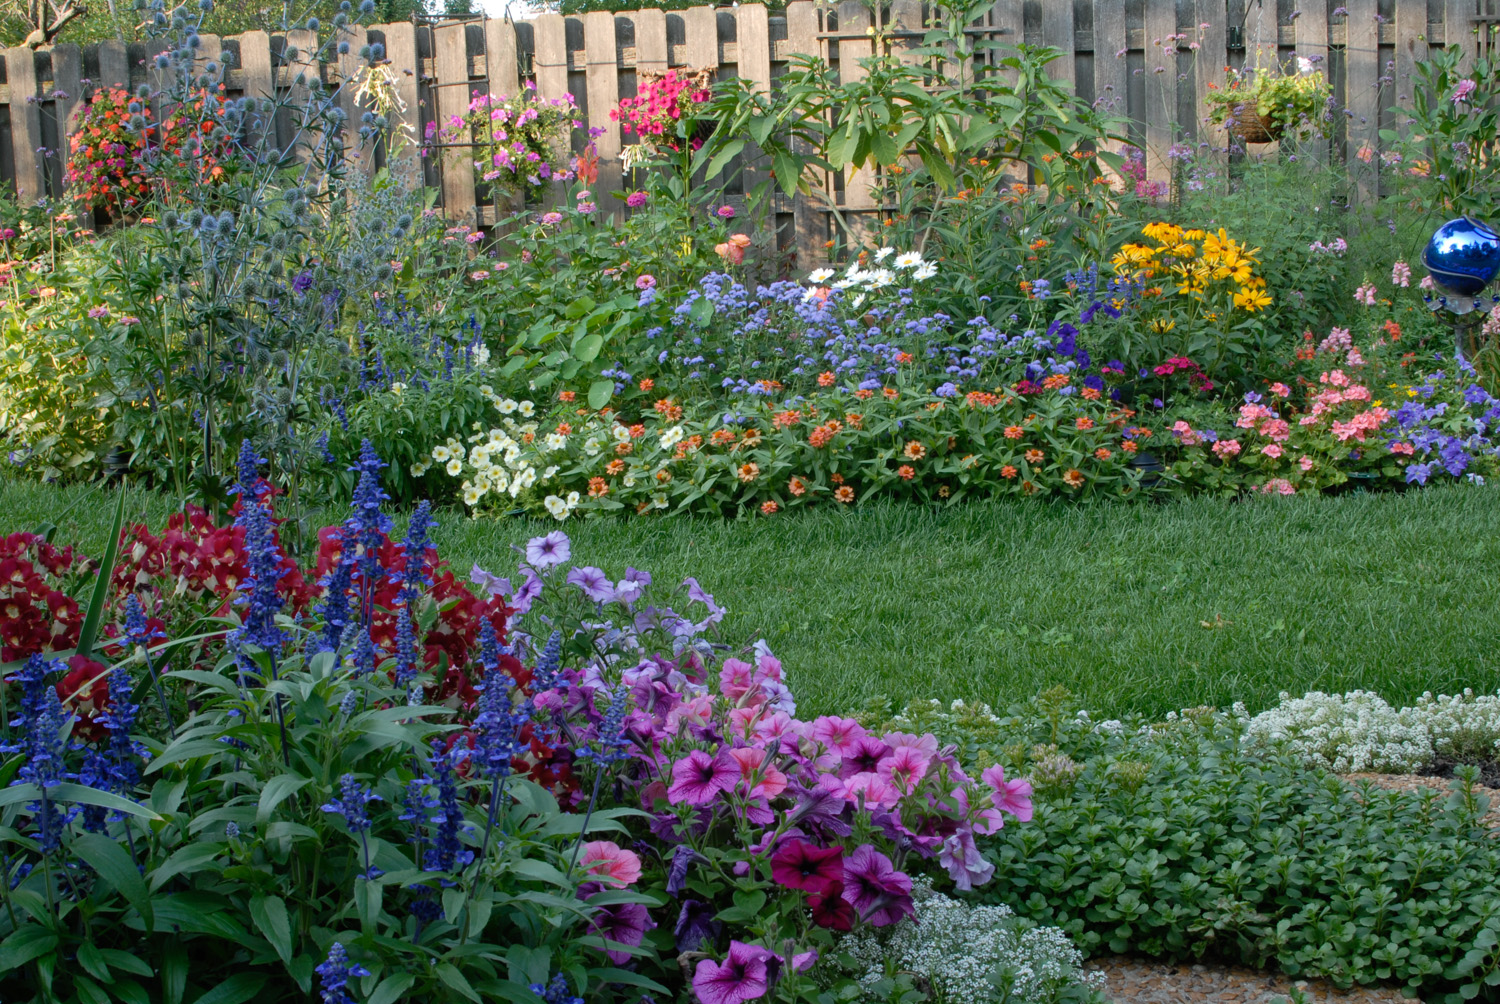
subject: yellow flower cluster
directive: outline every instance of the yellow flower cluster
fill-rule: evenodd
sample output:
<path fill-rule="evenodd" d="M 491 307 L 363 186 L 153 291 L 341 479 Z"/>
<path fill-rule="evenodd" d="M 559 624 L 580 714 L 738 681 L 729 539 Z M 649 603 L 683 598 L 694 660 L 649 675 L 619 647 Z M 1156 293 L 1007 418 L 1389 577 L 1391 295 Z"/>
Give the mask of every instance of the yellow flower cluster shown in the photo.
<path fill-rule="evenodd" d="M 1234 307 L 1251 313 L 1269 306 L 1272 301 L 1263 278 L 1255 273 L 1260 248 L 1247 248 L 1221 228 L 1215 234 L 1199 229 L 1185 229 L 1169 223 L 1159 222 L 1146 225 L 1141 232 L 1155 244 L 1128 243 L 1113 257 L 1111 264 L 1117 274 L 1145 282 L 1159 277 L 1177 282 L 1177 294 L 1205 300 L 1212 291 L 1230 294 Z"/>

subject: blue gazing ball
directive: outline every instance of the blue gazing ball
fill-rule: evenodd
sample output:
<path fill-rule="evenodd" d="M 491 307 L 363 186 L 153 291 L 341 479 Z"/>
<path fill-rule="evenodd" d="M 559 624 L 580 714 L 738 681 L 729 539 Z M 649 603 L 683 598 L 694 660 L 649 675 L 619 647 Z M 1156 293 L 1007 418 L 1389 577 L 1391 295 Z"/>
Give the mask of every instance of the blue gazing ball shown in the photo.
<path fill-rule="evenodd" d="M 1500 272 L 1500 236 L 1484 224 L 1465 218 L 1459 218 L 1443 224 L 1435 233 L 1423 253 L 1422 260 L 1437 285 L 1450 295 L 1465 296 L 1478 295 Z"/>

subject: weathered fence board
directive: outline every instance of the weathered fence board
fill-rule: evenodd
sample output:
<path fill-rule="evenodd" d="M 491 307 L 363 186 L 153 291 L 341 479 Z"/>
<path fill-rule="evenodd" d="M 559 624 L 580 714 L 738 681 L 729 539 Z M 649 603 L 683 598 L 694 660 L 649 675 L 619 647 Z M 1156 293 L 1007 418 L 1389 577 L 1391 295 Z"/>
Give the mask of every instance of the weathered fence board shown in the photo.
<path fill-rule="evenodd" d="M 600 169 L 593 201 L 615 210 L 613 194 L 626 185 L 618 157 L 627 138 L 608 115 L 620 98 L 635 93 L 640 71 L 706 67 L 771 89 L 793 53 L 823 57 L 844 80 L 857 79 L 876 42 L 867 29 L 896 32 L 894 50 L 912 46 L 926 25 L 921 0 L 895 0 L 876 24 L 865 4 L 849 0 L 830 6 L 796 0 L 773 18 L 761 4 L 566 16 L 547 13 L 527 22 L 493 19 L 355 26 L 346 31 L 351 51 L 323 63 L 315 59 L 316 38 L 253 32 L 223 39 L 204 36 L 199 61 L 217 60 L 222 47 L 236 55 L 225 81 L 229 97 L 287 95 L 301 72 L 338 89 L 360 72 L 360 46 L 382 42 L 403 109 L 392 124 L 420 140 L 450 116 L 463 114 L 473 94 L 511 95 L 530 81 L 543 99 L 573 95 L 586 126 L 596 130 Z M 1302 0 L 1295 4 L 1236 0 L 998 0 L 974 28 L 1004 42 L 1054 45 L 1062 54 L 1048 72 L 1130 120 L 1153 181 L 1169 180 L 1172 143 L 1195 141 L 1223 149 L 1224 134 L 1207 123 L 1209 95 L 1224 84 L 1226 65 L 1269 66 L 1294 54 L 1314 60 L 1340 87 L 1334 98 L 1344 114 L 1337 144 L 1301 143 L 1298 154 L 1321 162 L 1341 154 L 1360 193 L 1372 198 L 1380 187 L 1379 125 L 1410 98 L 1413 72 L 1432 46 L 1460 46 L 1469 59 L 1487 43 L 1489 25 L 1500 19 L 1495 0 Z M 160 82 L 152 58 L 160 44 L 106 42 L 95 46 L 4 50 L 0 104 L 9 104 L 8 124 L 0 124 L 1 178 L 13 185 L 22 201 L 61 197 L 69 117 L 96 86 L 136 87 Z M 413 150 L 392 164 L 384 151 L 361 149 L 358 134 L 363 107 L 348 88 L 336 98 L 346 115 L 345 156 L 364 174 L 387 165 L 405 186 L 435 185 L 447 215 L 487 223 L 494 211 L 475 206 L 484 193 L 473 168 L 474 152 L 459 140 L 424 159 Z M 881 211 L 869 189 L 880 173 L 868 167 L 839 178 L 812 177 L 812 193 L 774 203 L 788 225 L 781 233 L 805 264 L 823 259 L 835 211 L 864 239 L 877 233 Z M 766 159 L 751 147 L 739 158 L 745 190 L 768 177 Z M 279 122 L 279 143 L 290 141 L 297 127 Z M 571 136 L 575 151 L 589 138 L 582 128 Z"/>

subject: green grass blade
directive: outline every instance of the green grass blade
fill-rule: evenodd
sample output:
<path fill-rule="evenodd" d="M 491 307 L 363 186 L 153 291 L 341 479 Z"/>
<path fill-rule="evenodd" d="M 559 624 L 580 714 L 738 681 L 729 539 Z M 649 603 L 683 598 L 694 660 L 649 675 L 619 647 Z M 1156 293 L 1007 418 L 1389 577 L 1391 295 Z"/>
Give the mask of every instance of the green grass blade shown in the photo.
<path fill-rule="evenodd" d="M 111 533 L 101 565 L 77 646 L 77 653 L 86 657 L 91 655 L 104 611 L 113 570 L 118 555 L 119 541 L 125 508 L 126 488 L 122 485 L 118 500 Z"/>

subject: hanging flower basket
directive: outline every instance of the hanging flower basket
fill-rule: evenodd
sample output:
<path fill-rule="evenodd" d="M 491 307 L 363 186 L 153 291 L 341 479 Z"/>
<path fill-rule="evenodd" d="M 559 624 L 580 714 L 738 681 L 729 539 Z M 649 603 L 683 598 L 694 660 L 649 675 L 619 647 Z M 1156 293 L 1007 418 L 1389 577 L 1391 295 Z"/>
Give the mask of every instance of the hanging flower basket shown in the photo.
<path fill-rule="evenodd" d="M 1248 102 L 1234 106 L 1227 122 L 1230 133 L 1242 142 L 1248 144 L 1262 144 L 1280 141 L 1284 129 L 1283 124 L 1258 113 L 1255 102 Z"/>

